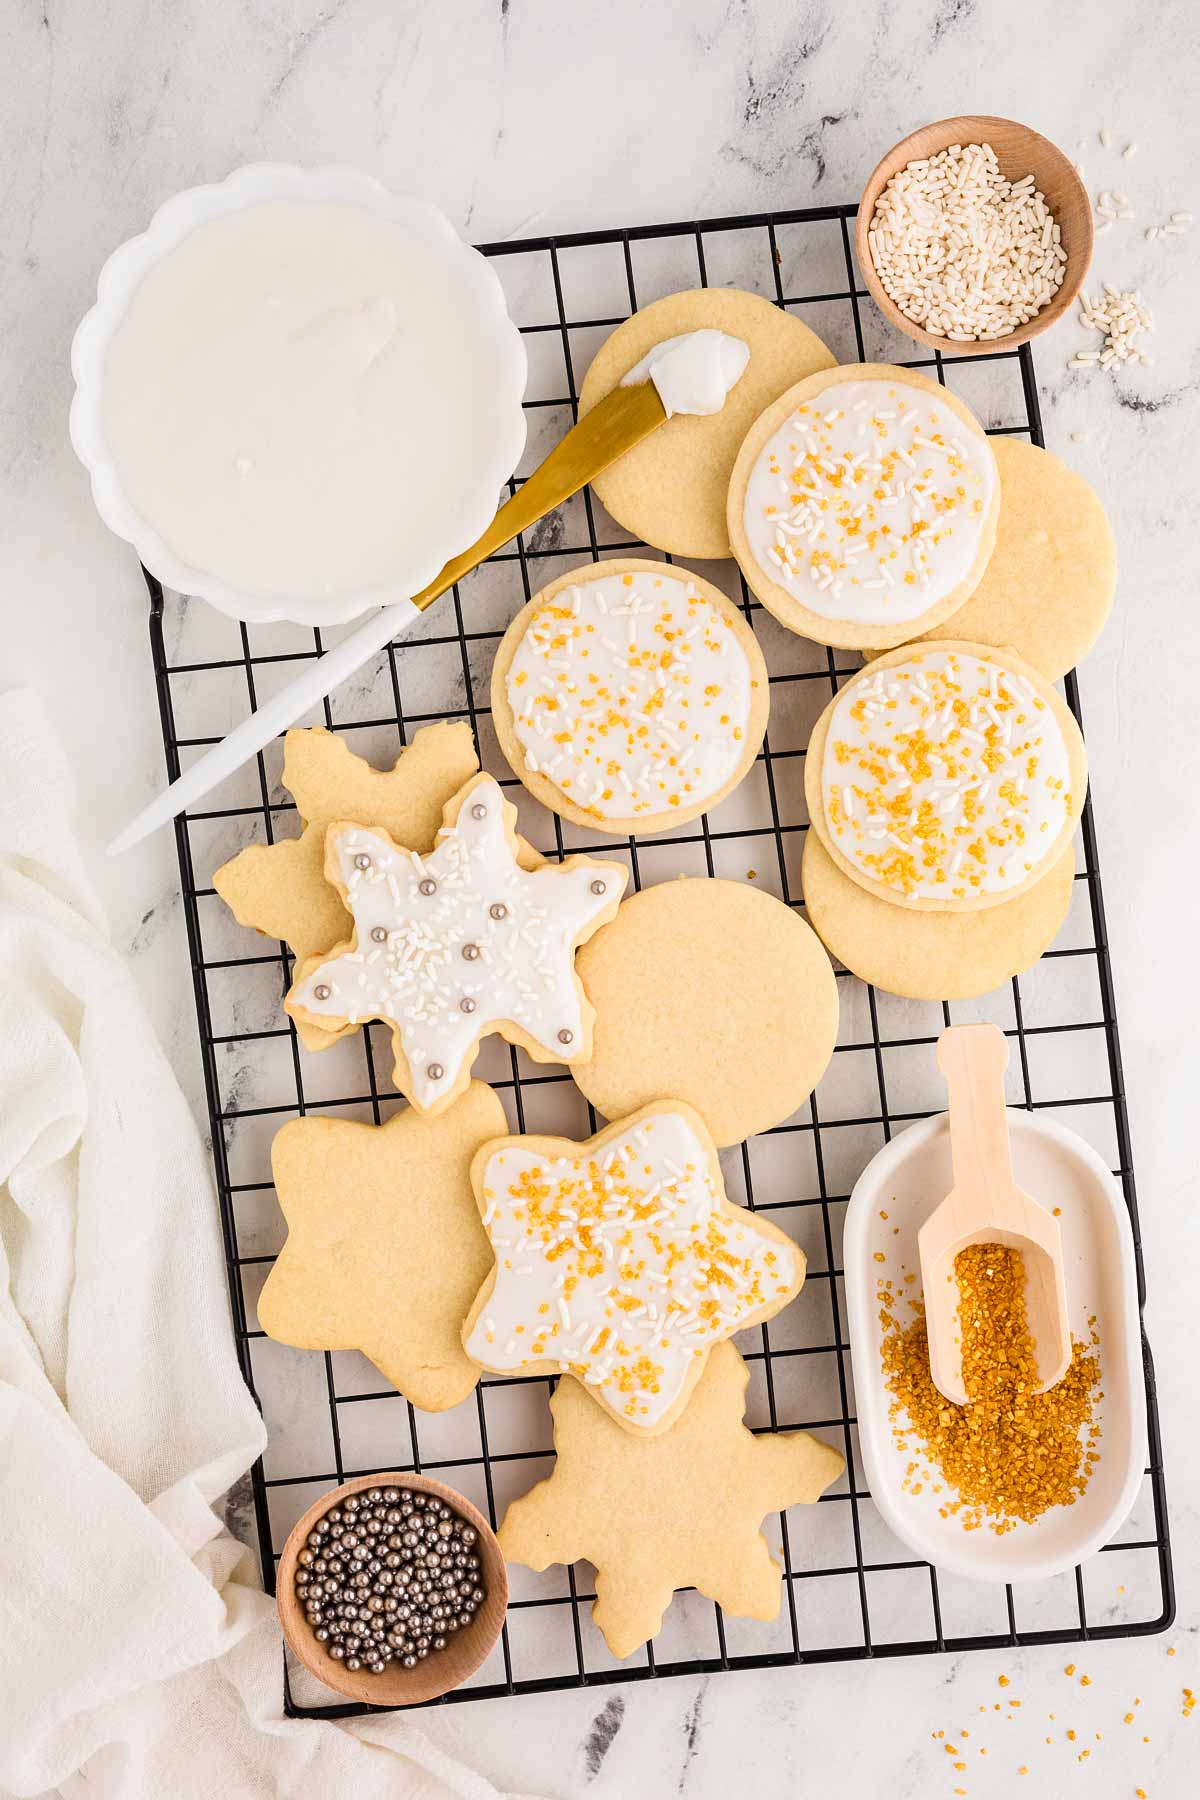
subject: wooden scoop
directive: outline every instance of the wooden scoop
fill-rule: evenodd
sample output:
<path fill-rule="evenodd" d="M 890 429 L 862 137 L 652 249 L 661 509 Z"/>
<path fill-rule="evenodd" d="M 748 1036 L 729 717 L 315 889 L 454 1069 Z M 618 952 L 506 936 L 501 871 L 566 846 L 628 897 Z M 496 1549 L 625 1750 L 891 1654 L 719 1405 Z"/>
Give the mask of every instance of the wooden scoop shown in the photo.
<path fill-rule="evenodd" d="M 1010 1050 L 1003 1033 L 992 1023 L 948 1027 L 939 1038 L 936 1060 L 947 1080 L 954 1187 L 919 1229 L 918 1240 L 932 1380 L 940 1392 L 956 1405 L 968 1404 L 962 1376 L 955 1256 L 964 1248 L 981 1243 L 995 1243 L 1021 1251 L 1024 1263 L 1026 1318 L 1038 1357 L 1039 1392 L 1054 1386 L 1068 1369 L 1072 1354 L 1058 1219 L 1014 1184 L 1003 1085 Z"/>

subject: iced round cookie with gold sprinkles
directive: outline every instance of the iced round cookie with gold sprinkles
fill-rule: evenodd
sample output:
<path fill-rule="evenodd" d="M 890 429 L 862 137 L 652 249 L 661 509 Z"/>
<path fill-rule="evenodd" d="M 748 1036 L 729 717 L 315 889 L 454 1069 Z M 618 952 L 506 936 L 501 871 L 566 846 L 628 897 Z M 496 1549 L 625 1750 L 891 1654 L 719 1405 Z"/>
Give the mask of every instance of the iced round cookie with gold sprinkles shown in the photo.
<path fill-rule="evenodd" d="M 817 642 L 842 648 L 885 648 L 902 643 L 949 618 L 973 593 L 990 558 L 996 535 L 1001 491 L 995 457 L 983 428 L 958 398 L 920 373 L 880 364 L 860 364 L 816 373 L 773 403 L 751 427 L 737 455 L 728 492 L 728 529 L 735 556 L 752 591 L 785 626 Z"/>
<path fill-rule="evenodd" d="M 971 912 L 936 912 L 897 907 L 868 893 L 837 866 L 814 831 L 807 833 L 800 874 L 808 920 L 830 954 L 861 979 L 892 995 L 919 1000 L 963 1000 L 986 994 L 1033 965 L 1051 945 L 1069 913 L 1075 877 L 1075 848 L 1069 845 L 1034 886 L 993 907 Z"/>
<path fill-rule="evenodd" d="M 539 1061 L 568 1063 L 590 1054 L 593 1014 L 575 970 L 576 949 L 616 913 L 629 873 L 617 863 L 579 855 L 528 870 L 520 866 L 515 811 L 492 776 L 480 773 L 447 803 L 433 850 L 424 855 L 395 843 L 388 832 L 336 820 L 327 827 L 325 872 L 354 921 L 352 939 L 301 964 L 283 1005 L 298 1022 L 328 1030 L 380 1019 L 392 1028 L 396 1085 L 418 1112 L 432 1116 L 444 1111 L 465 1091 L 481 1037 L 495 1031 Z"/>
<path fill-rule="evenodd" d="M 618 835 L 654 833 L 693 819 L 725 797 L 747 772 L 760 749 L 767 722 L 769 688 L 766 668 L 752 630 L 739 610 L 710 583 L 660 562 L 615 559 L 588 566 L 560 577 L 532 599 L 510 625 L 495 657 L 491 688 L 493 717 L 501 749 L 520 780 L 540 802 L 578 825 Z"/>
<path fill-rule="evenodd" d="M 953 616 L 952 627 L 957 637 L 998 647 L 1011 646 L 1049 681 L 1056 681 L 1081 661 L 1095 643 L 1112 607 L 1116 582 L 1116 549 L 1112 528 L 1095 490 L 1083 476 L 1046 450 L 1011 436 L 991 440 L 1000 475 L 1000 514 L 994 551 L 973 594 Z M 944 629 L 936 628 L 917 639 L 945 635 Z"/>
<path fill-rule="evenodd" d="M 1013 652 L 953 639 L 893 651 L 873 662 L 841 689 L 815 724 L 807 753 L 804 785 L 812 829 L 838 868 L 871 895 L 898 907 L 946 912 L 993 908 L 1033 887 L 1059 858 L 1077 830 L 1086 794 L 1086 758 L 1080 729 L 1058 693 Z"/>
<path fill-rule="evenodd" d="M 528 1375 L 572 1373 L 625 1430 L 647 1438 L 665 1432 L 683 1411 L 713 1348 L 734 1333 L 774 1316 L 798 1293 L 805 1275 L 805 1255 L 782 1231 L 726 1197 L 716 1148 L 700 1117 L 681 1101 L 645 1107 L 582 1144 L 551 1137 L 508 1136 L 483 1146 L 472 1159 L 472 1184 L 496 1260 L 462 1329 L 466 1355 L 493 1372 Z"/>
<path fill-rule="evenodd" d="M 826 346 L 804 323 L 761 296 L 733 288 L 711 287 L 670 294 L 643 308 L 615 329 L 593 358 L 580 390 L 579 411 L 582 418 L 662 341 L 699 330 L 719 330 L 747 347 L 747 366 L 716 413 L 673 417 L 594 479 L 592 489 L 611 516 L 631 534 L 666 552 L 703 559 L 727 558 L 731 553 L 725 510 L 726 493 L 738 448 L 754 420 L 776 397 L 818 369 L 831 369 L 835 359 Z"/>

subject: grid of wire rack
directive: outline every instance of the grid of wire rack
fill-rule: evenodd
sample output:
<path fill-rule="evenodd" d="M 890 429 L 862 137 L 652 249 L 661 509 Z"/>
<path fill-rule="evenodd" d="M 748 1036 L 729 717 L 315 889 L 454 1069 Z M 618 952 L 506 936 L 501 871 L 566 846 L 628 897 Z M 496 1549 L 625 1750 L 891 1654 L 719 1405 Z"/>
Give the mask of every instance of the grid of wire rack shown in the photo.
<path fill-rule="evenodd" d="M 844 1023 L 829 1073 L 795 1119 L 723 1158 L 731 1194 L 771 1213 L 805 1244 L 810 1275 L 794 1314 L 812 1317 L 791 1343 L 778 1318 L 741 1342 L 752 1372 L 749 1417 L 756 1429 L 808 1426 L 839 1443 L 847 1474 L 819 1504 L 771 1523 L 786 1574 L 778 1625 L 730 1620 L 693 1592 L 677 1597 L 662 1635 L 624 1665 L 609 1657 L 587 1614 L 592 1595 L 575 1569 L 515 1575 L 508 1623 L 493 1659 L 450 1701 L 686 1673 L 1152 1633 L 1169 1625 L 1175 1607 L 1152 1361 L 1143 1337 L 1150 1460 L 1131 1521 L 1089 1568 L 1019 1591 L 956 1581 L 911 1558 L 879 1521 L 860 1472 L 839 1250 L 842 1211 L 856 1172 L 893 1131 L 942 1107 L 937 1088 L 922 1084 L 941 1025 L 969 1017 L 996 1017 L 1012 1040 L 1010 1103 L 1053 1112 L 1102 1145 L 1129 1204 L 1144 1296 L 1133 1171 L 1091 806 L 1084 813 L 1072 919 L 1038 967 L 972 1007 L 899 1003 L 838 970 Z M 243 843 L 295 835 L 295 808 L 278 782 L 277 746 L 176 827 L 233 1315 L 242 1370 L 264 1411 L 272 1444 L 253 1472 L 254 1508 L 267 1586 L 289 1526 L 322 1489 L 348 1476 L 386 1468 L 424 1468 L 466 1490 L 494 1518 L 550 1467 L 549 1383 L 488 1377 L 451 1415 L 418 1414 L 353 1353 L 284 1352 L 257 1328 L 253 1300 L 282 1236 L 264 1151 L 286 1118 L 315 1111 L 379 1121 L 398 1106 L 378 1028 L 357 1035 L 332 1087 L 321 1084 L 278 1005 L 291 976 L 287 950 L 230 927 L 210 882 L 214 868 Z M 884 360 L 930 369 L 971 403 L 991 430 L 1043 441 L 1031 353 L 912 359 L 910 340 L 891 337 L 861 288 L 847 226 L 854 208 L 830 207 L 486 245 L 530 352 L 529 444 L 514 487 L 574 418 L 579 376 L 593 349 L 622 318 L 662 293 L 709 283 L 751 288 L 812 325 L 841 361 Z M 648 552 L 621 531 L 586 491 L 448 595 L 410 638 L 389 646 L 374 676 L 331 697 L 313 718 L 382 760 L 431 717 L 468 718 L 486 768 L 517 789 L 491 737 L 486 687 L 492 652 L 510 616 L 547 580 L 580 559 Z M 719 812 L 652 842 L 584 839 L 518 791 L 523 829 L 547 855 L 585 847 L 626 858 L 636 886 L 680 872 L 752 877 L 798 909 L 806 729 L 856 662 L 776 629 L 728 564 L 696 566 L 739 600 L 763 643 L 772 684 L 772 722 L 741 811 Z M 151 638 L 168 767 L 172 776 L 336 634 L 220 622 L 149 578 Z M 476 1070 L 502 1094 L 514 1129 L 547 1129 L 546 1102 L 556 1094 L 580 1136 L 598 1126 L 570 1081 L 491 1039 Z M 290 1670 L 288 1710 L 334 1717 L 363 1711 Z M 1120 1563 L 1120 1585 L 1094 1575 L 1112 1555 Z M 415 678 L 433 657 L 442 675 Z M 1079 716 L 1074 675 L 1064 691 Z"/>

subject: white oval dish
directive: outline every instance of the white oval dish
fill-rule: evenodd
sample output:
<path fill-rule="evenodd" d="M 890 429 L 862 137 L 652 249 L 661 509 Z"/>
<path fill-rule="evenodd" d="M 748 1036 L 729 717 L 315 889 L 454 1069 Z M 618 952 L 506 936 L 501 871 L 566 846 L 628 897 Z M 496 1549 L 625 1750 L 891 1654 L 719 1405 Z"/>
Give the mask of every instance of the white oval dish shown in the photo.
<path fill-rule="evenodd" d="M 1074 1336 L 1088 1341 L 1090 1317 L 1096 1316 L 1103 1397 L 1096 1409 L 1099 1457 L 1084 1493 L 1069 1507 L 1054 1507 L 1033 1524 L 1020 1523 L 1001 1537 L 986 1526 L 968 1533 L 956 1517 L 940 1518 L 932 1481 L 918 1495 L 903 1488 L 906 1467 L 920 1452 L 897 1449 L 888 1416 L 891 1400 L 882 1377 L 877 1279 L 920 1271 L 916 1236 L 923 1221 L 952 1186 L 948 1118 L 941 1114 L 909 1128 L 881 1149 L 858 1178 L 848 1206 L 844 1236 L 844 1267 L 860 1443 L 870 1494 L 889 1529 L 919 1557 L 954 1574 L 992 1583 L 1045 1579 L 1074 1567 L 1110 1540 L 1133 1508 L 1146 1461 L 1146 1425 L 1135 1253 L 1129 1216 L 1119 1185 L 1090 1144 L 1057 1123 L 1011 1108 L 1008 1115 L 1017 1184 L 1050 1208 L 1060 1206 L 1070 1325 Z"/>
<path fill-rule="evenodd" d="M 488 261 L 460 239 L 444 215 L 428 202 L 391 193 L 381 183 L 359 172 L 335 167 L 307 170 L 288 165 L 258 164 L 240 168 L 221 183 L 183 191 L 161 205 L 145 232 L 121 245 L 107 260 L 99 276 L 96 302 L 77 329 L 70 354 L 76 389 L 70 412 L 70 439 L 90 476 L 94 504 L 109 529 L 132 544 L 144 564 L 168 587 L 204 598 L 227 615 L 256 623 L 285 619 L 308 626 L 343 623 L 374 607 L 413 595 L 430 582 L 446 562 L 477 539 L 493 517 L 501 490 L 523 452 L 526 430 L 522 405 L 527 369 L 523 340 L 508 314 L 502 288 Z M 125 494 L 104 430 L 104 366 L 109 345 L 142 278 L 199 225 L 257 203 L 278 200 L 350 204 L 395 222 L 452 276 L 469 304 L 495 405 L 493 429 L 473 430 L 464 445 L 452 524 L 413 533 L 411 546 L 384 586 L 300 595 L 244 590 L 212 570 L 196 567 L 177 555 Z"/>

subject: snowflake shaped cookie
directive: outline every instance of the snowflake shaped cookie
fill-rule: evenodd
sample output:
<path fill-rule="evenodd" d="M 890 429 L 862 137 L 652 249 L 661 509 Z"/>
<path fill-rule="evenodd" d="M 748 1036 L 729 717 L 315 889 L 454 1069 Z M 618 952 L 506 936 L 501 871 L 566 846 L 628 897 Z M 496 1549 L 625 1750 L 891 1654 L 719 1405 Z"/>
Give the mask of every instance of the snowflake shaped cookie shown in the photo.
<path fill-rule="evenodd" d="M 649 1440 L 634 1438 L 591 1402 L 580 1383 L 564 1378 L 550 1401 L 557 1459 L 551 1476 L 510 1505 L 499 1531 L 499 1542 L 506 1560 L 537 1570 L 586 1559 L 596 1567 L 594 1619 L 614 1657 L 625 1658 L 658 1632 L 675 1590 L 693 1586 L 733 1616 L 769 1620 L 778 1616 L 782 1571 L 759 1527 L 767 1514 L 817 1500 L 845 1469 L 842 1455 L 805 1431 L 753 1433 L 743 1422 L 748 1367 L 731 1343 L 715 1348 L 685 1414 L 667 1433 Z"/>
<path fill-rule="evenodd" d="M 684 1409 L 713 1346 L 737 1331 L 775 1315 L 800 1290 L 805 1274 L 805 1255 L 784 1233 L 726 1198 L 715 1148 L 699 1114 L 681 1102 L 653 1103 L 582 1144 L 555 1138 L 509 1137 L 480 1149 L 472 1163 L 472 1183 L 497 1260 L 463 1329 L 467 1354 L 493 1372 L 575 1374 L 624 1430 L 648 1437 L 665 1432 Z"/>
<path fill-rule="evenodd" d="M 449 802 L 435 848 L 427 857 L 395 844 L 388 833 L 336 820 L 326 835 L 326 872 L 355 921 L 352 942 L 305 962 L 285 1001 L 285 1010 L 299 1022 L 329 1029 L 379 1019 L 392 1026 L 396 1084 L 420 1113 L 442 1112 L 465 1089 L 480 1037 L 495 1030 L 540 1061 L 583 1061 L 590 1055 L 593 1014 L 574 969 L 574 951 L 616 912 L 628 875 L 623 866 L 579 855 L 526 872 L 517 861 L 516 814 L 491 776 L 480 774 Z"/>

